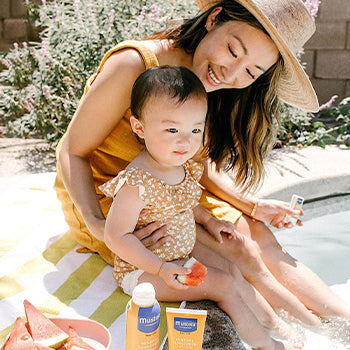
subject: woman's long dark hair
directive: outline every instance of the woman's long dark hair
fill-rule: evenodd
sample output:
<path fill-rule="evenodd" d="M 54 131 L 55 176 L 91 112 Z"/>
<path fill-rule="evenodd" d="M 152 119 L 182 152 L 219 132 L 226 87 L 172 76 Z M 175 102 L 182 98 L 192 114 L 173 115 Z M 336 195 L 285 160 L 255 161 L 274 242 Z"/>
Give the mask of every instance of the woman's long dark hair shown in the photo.
<path fill-rule="evenodd" d="M 243 89 L 222 89 L 208 93 L 208 102 L 209 106 L 207 122 L 205 153 L 216 165 L 217 169 L 234 171 L 236 183 L 244 190 L 251 190 L 256 189 L 263 179 L 264 172 L 263 161 L 275 141 L 278 123 L 278 101 L 276 93 L 277 80 L 284 65 L 281 56 L 277 63 L 261 76 L 251 85 Z M 216 5 L 194 18 L 186 20 L 181 24 L 167 29 L 154 35 L 149 39 L 169 39 L 173 41 L 173 47 L 184 49 L 188 53 L 194 53 L 200 42 L 207 33 L 205 26 L 208 16 L 214 8 L 219 6 L 223 8 L 216 17 L 216 26 L 229 21 L 239 21 L 247 23 L 268 35 L 264 28 L 250 12 L 234 0 L 224 0 Z"/>

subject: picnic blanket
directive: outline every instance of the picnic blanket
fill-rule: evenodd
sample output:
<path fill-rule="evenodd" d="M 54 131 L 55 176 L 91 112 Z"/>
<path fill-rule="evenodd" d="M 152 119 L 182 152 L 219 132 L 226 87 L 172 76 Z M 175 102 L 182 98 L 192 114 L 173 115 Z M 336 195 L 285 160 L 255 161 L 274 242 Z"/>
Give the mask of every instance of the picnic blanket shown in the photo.
<path fill-rule="evenodd" d="M 130 297 L 121 291 L 112 276 L 112 267 L 107 264 L 96 254 L 83 254 L 75 252 L 79 246 L 67 232 L 68 228 L 60 209 L 60 204 L 53 189 L 55 172 L 6 178 L 0 178 L 0 206 L 1 218 L 0 241 L 0 344 L 10 331 L 16 318 L 24 316 L 23 300 L 27 299 L 48 317 L 88 318 L 99 322 L 108 328 L 112 335 L 112 350 L 124 350 L 125 332 L 125 308 Z M 164 339 L 166 334 L 165 306 L 180 307 L 178 303 L 161 303 L 161 321 L 160 338 Z"/>

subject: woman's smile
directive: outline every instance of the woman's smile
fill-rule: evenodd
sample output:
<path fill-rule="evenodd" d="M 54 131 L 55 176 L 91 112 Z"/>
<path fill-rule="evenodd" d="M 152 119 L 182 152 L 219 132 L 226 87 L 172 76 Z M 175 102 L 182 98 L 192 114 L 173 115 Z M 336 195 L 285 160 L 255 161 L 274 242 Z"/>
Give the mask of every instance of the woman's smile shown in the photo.
<path fill-rule="evenodd" d="M 221 84 L 221 82 L 215 75 L 210 65 L 208 67 L 208 73 L 209 77 L 208 81 L 211 82 L 210 80 L 212 80 L 212 85 L 216 85 L 214 86 Z"/>

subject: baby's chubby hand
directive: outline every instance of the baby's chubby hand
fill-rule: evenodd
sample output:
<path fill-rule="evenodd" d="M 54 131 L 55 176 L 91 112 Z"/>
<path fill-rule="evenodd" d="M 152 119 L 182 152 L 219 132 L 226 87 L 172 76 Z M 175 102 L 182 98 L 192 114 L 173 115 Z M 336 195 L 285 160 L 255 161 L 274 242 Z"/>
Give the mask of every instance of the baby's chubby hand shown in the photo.
<path fill-rule="evenodd" d="M 189 288 L 189 287 L 181 283 L 176 279 L 177 275 L 186 275 L 190 273 L 191 269 L 183 267 L 174 263 L 170 262 L 163 262 L 159 270 L 158 274 L 170 288 L 176 289 L 179 290 L 185 290 Z"/>
<path fill-rule="evenodd" d="M 231 222 L 223 220 L 219 220 L 213 217 L 212 217 L 205 223 L 204 227 L 219 243 L 223 243 L 223 239 L 222 235 L 224 234 L 226 235 L 228 239 L 232 239 L 235 235 L 235 226 Z"/>

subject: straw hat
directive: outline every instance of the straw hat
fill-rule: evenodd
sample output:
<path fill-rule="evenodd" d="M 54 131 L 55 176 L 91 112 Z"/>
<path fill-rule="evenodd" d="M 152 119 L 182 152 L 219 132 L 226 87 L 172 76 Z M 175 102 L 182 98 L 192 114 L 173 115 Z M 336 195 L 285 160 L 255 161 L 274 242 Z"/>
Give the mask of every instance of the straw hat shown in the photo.
<path fill-rule="evenodd" d="M 317 112 L 319 108 L 317 97 L 310 81 L 304 70 L 297 59 L 296 54 L 300 50 L 315 31 L 315 24 L 312 18 L 304 4 L 301 0 L 235 0 L 247 9 L 261 24 L 266 30 L 278 48 L 284 61 L 284 68 L 278 84 L 278 94 L 279 98 L 289 104 L 300 108 L 307 111 Z M 220 2 L 220 0 L 196 0 L 202 13 Z"/>

